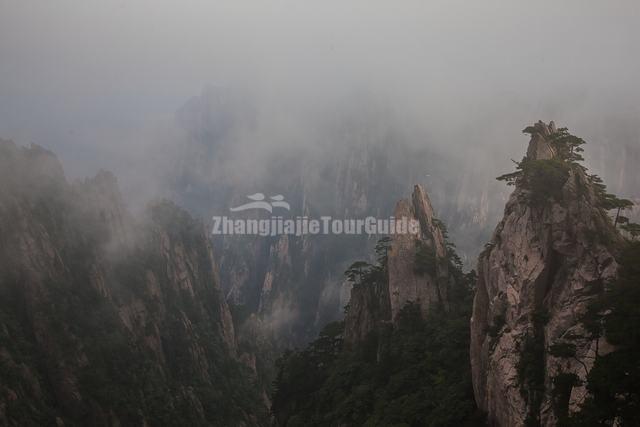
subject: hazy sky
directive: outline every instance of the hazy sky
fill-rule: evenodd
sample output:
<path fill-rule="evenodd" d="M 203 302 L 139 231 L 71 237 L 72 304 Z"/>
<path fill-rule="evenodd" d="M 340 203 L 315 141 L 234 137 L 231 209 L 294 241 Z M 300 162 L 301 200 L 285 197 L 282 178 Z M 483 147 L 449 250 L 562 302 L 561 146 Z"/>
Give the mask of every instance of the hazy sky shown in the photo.
<path fill-rule="evenodd" d="M 640 1 L 590 0 L 529 2 L 513 1 L 220 1 L 0 0 L 0 137 L 22 143 L 34 142 L 56 150 L 72 175 L 82 175 L 117 159 L 131 143 L 152 144 L 161 123 L 170 122 L 175 111 L 208 84 L 248 93 L 259 111 L 292 117 L 292 123 L 299 123 L 302 115 L 317 108 L 335 108 L 353 93 L 366 93 L 417 127 L 424 127 L 440 145 L 469 143 L 502 147 L 528 123 L 537 119 L 555 119 L 587 136 L 601 137 L 601 117 L 614 117 L 627 127 L 639 123 L 640 77 Z M 515 147 L 504 159 L 522 152 L 522 147 Z"/>

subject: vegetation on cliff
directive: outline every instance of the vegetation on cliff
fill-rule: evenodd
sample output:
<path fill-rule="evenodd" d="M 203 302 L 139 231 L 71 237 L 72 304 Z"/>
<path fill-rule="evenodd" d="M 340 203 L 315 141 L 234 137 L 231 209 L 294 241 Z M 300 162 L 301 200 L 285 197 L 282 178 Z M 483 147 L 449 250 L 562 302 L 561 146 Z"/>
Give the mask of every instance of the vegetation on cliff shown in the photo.
<path fill-rule="evenodd" d="M 594 338 L 605 337 L 606 341 L 614 346 L 613 351 L 605 354 L 596 353 L 594 365 L 588 374 L 586 383 L 589 395 L 579 412 L 563 419 L 565 425 L 607 425 L 630 426 L 640 425 L 640 346 L 640 332 L 636 326 L 640 320 L 640 241 L 629 241 L 625 245 L 618 260 L 620 267 L 617 279 L 606 285 L 604 291 L 592 304 L 583 320 Z"/>
<path fill-rule="evenodd" d="M 640 402 L 638 383 L 640 368 L 636 356 L 639 349 L 636 334 L 628 327 L 640 314 L 640 248 L 637 239 L 639 227 L 622 214 L 634 204 L 609 192 L 598 175 L 590 175 L 581 163 L 584 140 L 570 134 L 566 128 L 556 129 L 540 122 L 524 130 L 532 135 L 527 156 L 517 164 L 516 171 L 497 178 L 518 187 L 507 207 L 505 218 L 498 228 L 496 260 L 502 255 L 510 261 L 500 263 L 510 269 L 506 277 L 525 278 L 515 301 L 532 301 L 527 307 L 516 306 L 510 317 L 527 315 L 527 326 L 507 340 L 496 358 L 515 350 L 518 356 L 514 357 L 521 400 L 505 410 L 493 410 L 489 417 L 503 423 L 519 419 L 527 425 L 638 425 Z M 511 386 L 510 379 L 501 372 L 492 372 L 504 382 L 497 387 Z M 493 274 L 486 281 L 501 291 L 500 278 Z M 542 275 L 531 278 L 530 270 L 543 264 Z M 494 343 L 501 330 L 489 331 Z M 545 255 L 533 263 L 529 262 L 542 250 Z M 491 269 L 496 265 L 485 255 L 485 263 Z M 522 267 L 518 269 L 512 264 L 520 258 Z M 517 222 L 524 216 L 528 221 Z M 506 222 L 510 227 L 503 233 Z"/>
<path fill-rule="evenodd" d="M 54 155 L 38 147 L 22 148 L 0 140 L 0 314 L 0 425 L 21 426 L 52 425 L 263 425 L 267 417 L 265 405 L 256 389 L 252 372 L 237 360 L 230 317 L 216 278 L 211 249 L 201 223 L 170 202 L 151 203 L 144 220 L 136 221 L 126 215 L 112 175 L 102 171 L 96 178 L 69 186 Z"/>
<path fill-rule="evenodd" d="M 469 344 L 469 320 L 471 304 L 471 287 L 475 280 L 474 273 L 464 274 L 453 249 L 447 259 L 453 279 L 449 295 L 449 310 L 436 306 L 425 318 L 418 303 L 410 302 L 405 305 L 393 323 L 387 322 L 367 336 L 363 343 L 348 349 L 343 342 L 344 322 L 329 324 L 316 340 L 303 350 L 286 352 L 279 360 L 272 410 L 279 425 L 285 426 L 320 425 L 461 425 L 479 425 L 472 393 L 468 350 Z M 347 272 L 347 277 L 354 281 L 354 286 L 372 286 L 376 281 L 385 280 L 387 240 L 378 246 L 378 263 L 374 265 L 362 262 L 355 263 Z"/>
<path fill-rule="evenodd" d="M 632 207 L 634 203 L 629 200 L 620 198 L 613 194 L 608 192 L 600 176 L 586 174 L 587 168 L 582 164 L 585 140 L 570 133 L 567 128 L 559 128 L 549 136 L 547 142 L 552 153 L 552 158 L 533 158 L 526 156 L 520 162 L 516 162 L 516 171 L 498 176 L 497 180 L 504 181 L 509 185 L 518 185 L 522 188 L 529 190 L 529 201 L 533 206 L 542 205 L 561 200 L 563 188 L 570 176 L 570 172 L 578 172 L 578 176 L 582 174 L 586 175 L 586 184 L 592 188 L 598 198 L 598 207 L 607 211 L 616 210 L 614 225 L 620 224 L 622 229 L 630 233 L 634 236 L 640 234 L 638 225 L 629 222 L 628 218 L 622 216 L 621 212 Z M 538 131 L 531 125 L 522 132 L 533 134 Z M 585 184 L 576 177 L 576 184 L 582 191 Z"/>

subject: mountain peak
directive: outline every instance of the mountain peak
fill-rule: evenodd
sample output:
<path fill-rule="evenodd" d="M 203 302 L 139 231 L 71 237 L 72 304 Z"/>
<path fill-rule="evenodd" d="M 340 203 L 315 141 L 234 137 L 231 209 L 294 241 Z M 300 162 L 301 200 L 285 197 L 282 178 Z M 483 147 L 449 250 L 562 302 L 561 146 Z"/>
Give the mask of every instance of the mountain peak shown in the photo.
<path fill-rule="evenodd" d="M 402 200 L 398 202 L 394 216 L 398 219 L 405 217 L 418 222 L 420 226 L 419 235 L 405 234 L 394 235 L 389 253 L 388 267 L 389 271 L 389 288 L 392 318 L 409 302 L 415 302 L 419 304 L 423 313 L 427 313 L 432 305 L 445 303 L 446 290 L 444 285 L 446 281 L 439 281 L 441 277 L 447 278 L 446 264 L 438 262 L 446 257 L 446 247 L 444 235 L 438 221 L 435 217 L 429 197 L 422 186 L 416 184 L 410 200 Z M 421 268 L 415 264 L 418 258 L 424 262 L 426 268 Z"/>
<path fill-rule="evenodd" d="M 553 121 L 549 125 L 539 122 L 523 131 L 532 134 L 526 157 L 519 165 L 519 171 L 509 178 L 516 188 L 506 205 L 504 216 L 478 260 L 478 278 L 471 322 L 471 361 L 474 390 L 479 407 L 486 412 L 491 425 L 556 425 L 558 420 L 579 407 L 587 395 L 585 380 L 594 363 L 594 354 L 605 352 L 606 340 L 589 336 L 580 320 L 603 285 L 616 276 L 618 267 L 615 257 L 620 237 L 602 205 L 602 195 L 593 179 L 579 163 L 583 140 L 568 133 L 566 129 L 556 129 Z M 547 349 L 564 345 L 574 349 L 572 358 L 550 354 Z M 558 390 L 555 379 L 569 377 L 577 379 L 567 390 Z M 562 393 L 565 404 L 558 406 L 558 393 Z"/>
<path fill-rule="evenodd" d="M 531 135 L 531 137 L 527 151 L 527 158 L 534 160 L 539 160 L 550 159 L 556 156 L 556 151 L 550 142 L 551 136 L 557 132 L 557 130 L 554 122 L 552 120 L 548 125 L 541 121 L 538 121 L 537 123 L 524 129 L 522 133 L 527 133 Z"/>

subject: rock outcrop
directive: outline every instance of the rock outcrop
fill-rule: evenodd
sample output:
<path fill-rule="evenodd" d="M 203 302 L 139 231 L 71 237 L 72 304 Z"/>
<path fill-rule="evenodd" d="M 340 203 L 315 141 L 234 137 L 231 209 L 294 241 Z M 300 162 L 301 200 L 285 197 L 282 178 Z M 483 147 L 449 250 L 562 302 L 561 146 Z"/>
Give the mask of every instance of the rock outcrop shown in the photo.
<path fill-rule="evenodd" d="M 614 256 L 619 237 L 606 213 L 599 205 L 598 195 L 591 180 L 580 165 L 566 161 L 554 164 L 563 171 L 557 184 L 534 189 L 521 177 L 515 180 L 515 189 L 506 205 L 503 218 L 478 260 L 478 279 L 471 322 L 471 359 L 474 391 L 478 405 L 487 415 L 489 424 L 497 426 L 542 425 L 557 425 L 557 380 L 560 374 L 571 374 L 583 381 L 593 364 L 595 351 L 604 352 L 608 344 L 602 340 L 592 340 L 580 320 L 591 300 L 605 282 L 616 275 L 617 265 Z M 544 161 L 562 161 L 553 140 L 557 131 L 554 125 L 540 122 L 524 130 L 532 136 L 525 160 L 543 166 L 555 166 Z M 575 411 L 587 395 L 584 385 L 575 385 L 567 391 L 568 411 Z M 557 344 L 576 348 L 571 357 L 554 355 L 548 349 Z"/>
<path fill-rule="evenodd" d="M 383 237 L 375 244 L 375 262 L 355 261 L 346 271 L 347 281 L 353 284 L 344 322 L 332 322 L 325 327 L 317 339 L 301 350 L 287 352 L 280 360 L 274 386 L 272 412 L 277 424 L 282 426 L 305 425 L 349 426 L 354 425 L 481 425 L 474 401 L 470 374 L 468 322 L 471 310 L 471 289 L 476 275 L 463 273 L 460 260 L 451 244 L 446 242 L 446 229 L 435 217 L 428 197 L 421 187 L 416 186 L 410 199 L 397 203 L 396 220 L 410 219 L 411 234 L 397 234 Z"/>
<path fill-rule="evenodd" d="M 344 338 L 346 346 L 352 346 L 364 340 L 370 333 L 379 331 L 384 324 L 394 323 L 400 310 L 410 303 L 418 304 L 424 316 L 436 305 L 444 308 L 448 305 L 447 292 L 450 282 L 448 271 L 447 248 L 442 227 L 434 215 L 430 200 L 422 187 L 416 184 L 410 200 L 402 200 L 397 203 L 394 216 L 398 222 L 404 217 L 409 221 L 415 221 L 419 226 L 418 233 L 394 234 L 391 239 L 387 254 L 386 268 L 384 272 L 384 279 L 365 284 L 355 284 L 351 291 L 351 296 L 346 313 Z"/>
<path fill-rule="evenodd" d="M 70 186 L 55 155 L 39 147 L 21 148 L 10 142 L 0 140 L 0 425 L 167 425 L 186 422 L 191 425 L 259 425 L 264 407 L 250 375 L 237 360 L 234 326 L 220 286 L 210 244 L 203 225 L 170 202 L 151 203 L 144 218 L 136 221 L 128 214 L 118 191 L 115 177 L 107 172 Z"/>
<path fill-rule="evenodd" d="M 409 234 L 394 235 L 388 256 L 389 284 L 389 290 L 391 305 L 391 315 L 393 319 L 407 302 L 416 302 L 420 304 L 422 311 L 426 314 L 431 307 L 437 304 L 446 305 L 447 297 L 448 273 L 446 262 L 440 262 L 447 257 L 446 243 L 441 227 L 435 218 L 432 206 L 427 194 L 421 186 L 415 185 L 410 203 L 408 200 L 402 200 L 397 204 L 394 216 L 399 220 L 404 217 L 418 222 L 420 231 L 417 235 Z M 434 263 L 421 269 L 416 258 L 420 256 L 420 252 Z"/>
<path fill-rule="evenodd" d="M 368 285 L 353 285 L 350 299 L 346 309 L 345 318 L 344 341 L 348 348 L 353 348 L 367 339 L 371 334 L 379 331 L 383 328 L 385 324 L 389 324 L 391 317 L 389 295 L 389 290 L 387 284 L 382 282 L 378 282 Z"/>

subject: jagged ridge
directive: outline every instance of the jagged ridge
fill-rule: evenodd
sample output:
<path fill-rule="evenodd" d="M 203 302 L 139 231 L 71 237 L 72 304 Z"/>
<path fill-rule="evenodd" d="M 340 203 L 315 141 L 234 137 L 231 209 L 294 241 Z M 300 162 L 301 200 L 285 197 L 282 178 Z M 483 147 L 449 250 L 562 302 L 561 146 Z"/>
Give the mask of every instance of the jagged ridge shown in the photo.
<path fill-rule="evenodd" d="M 131 219 L 118 192 L 114 175 L 104 171 L 93 178 L 69 186 L 56 156 L 39 147 L 21 148 L 10 142 L 0 141 L 0 376 L 0 425 L 164 425 L 259 424 L 266 417 L 250 373 L 237 361 L 233 324 L 218 282 L 211 247 L 202 225 L 168 201 L 152 204 L 141 222 Z"/>

